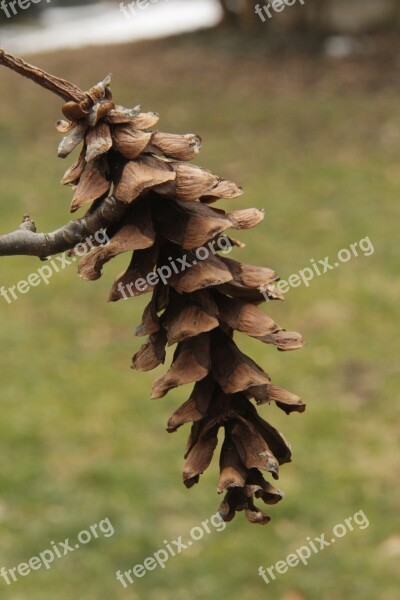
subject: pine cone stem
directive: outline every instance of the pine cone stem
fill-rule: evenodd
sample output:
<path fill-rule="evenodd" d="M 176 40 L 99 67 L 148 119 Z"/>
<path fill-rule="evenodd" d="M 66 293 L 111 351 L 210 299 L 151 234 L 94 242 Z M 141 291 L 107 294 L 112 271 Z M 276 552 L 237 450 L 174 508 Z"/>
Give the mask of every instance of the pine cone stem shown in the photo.
<path fill-rule="evenodd" d="M 37 67 L 32 65 L 0 48 L 0 65 L 4 66 L 31 80 L 60 97 L 66 101 L 73 101 L 80 102 L 86 99 L 85 93 L 80 88 L 65 80 L 54 76 Z"/>

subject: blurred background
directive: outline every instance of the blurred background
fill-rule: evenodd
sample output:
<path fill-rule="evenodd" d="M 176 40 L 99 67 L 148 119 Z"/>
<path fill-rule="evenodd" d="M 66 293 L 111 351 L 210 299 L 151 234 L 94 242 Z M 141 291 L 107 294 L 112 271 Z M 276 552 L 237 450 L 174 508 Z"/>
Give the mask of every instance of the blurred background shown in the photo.
<path fill-rule="evenodd" d="M 8 587 L 0 579 L 1 598 L 16 600 L 202 599 L 207 598 L 303 600 L 398 600 L 400 542 L 399 519 L 398 399 L 399 255 L 397 250 L 400 182 L 399 38 L 400 2 L 388 0 L 311 0 L 288 7 L 265 22 L 255 15 L 255 3 L 236 0 L 161 0 L 127 18 L 117 2 L 40 2 L 10 18 L 0 9 L 0 46 L 86 89 L 112 71 L 114 97 L 122 104 L 160 112 L 160 131 L 200 133 L 205 142 L 197 163 L 244 186 L 245 196 L 219 205 L 233 209 L 253 206 L 266 209 L 265 222 L 239 237 L 248 245 L 233 258 L 275 268 L 283 279 L 369 235 L 375 249 L 373 256 L 356 258 L 305 286 L 290 290 L 284 303 L 272 303 L 264 308 L 280 325 L 302 332 L 308 344 L 302 351 L 283 354 L 249 339 L 240 339 L 241 348 L 267 370 L 275 383 L 298 393 L 307 403 L 306 413 L 287 417 L 272 405 L 260 408 L 261 415 L 282 431 L 293 447 L 293 463 L 282 468 L 279 486 L 286 494 L 284 501 L 268 511 L 274 520 L 264 528 L 249 525 L 240 513 L 223 533 L 214 533 L 124 590 L 115 578 L 115 571 L 129 569 L 163 546 L 163 540 L 188 537 L 189 531 L 215 512 L 221 499 L 216 495 L 217 460 L 191 491 L 181 484 L 182 455 L 188 428 L 169 436 L 164 430 L 170 413 L 189 396 L 190 386 L 171 392 L 164 400 L 150 400 L 151 383 L 163 370 L 146 374 L 130 371 L 130 357 L 142 343 L 133 333 L 146 303 L 146 297 L 107 305 L 108 290 L 129 259 L 125 255 L 112 262 L 97 283 L 79 280 L 73 265 L 11 304 L 0 298 L 0 566 L 11 568 L 49 547 L 108 516 L 116 529 L 114 537 L 98 540 Z M 67 165 L 55 156 L 59 138 L 53 124 L 61 117 L 61 101 L 31 82 L 0 68 L 0 233 L 12 231 L 28 211 L 41 231 L 52 230 L 67 221 L 71 191 L 58 184 Z M 267 587 L 258 574 L 258 567 L 274 564 L 319 534 L 360 510 L 365 511 L 371 526 L 353 532 L 311 559 L 309 565 L 291 569 Z M 9 288 L 40 267 L 38 259 L 17 257 L 0 260 L 0 285 Z"/>

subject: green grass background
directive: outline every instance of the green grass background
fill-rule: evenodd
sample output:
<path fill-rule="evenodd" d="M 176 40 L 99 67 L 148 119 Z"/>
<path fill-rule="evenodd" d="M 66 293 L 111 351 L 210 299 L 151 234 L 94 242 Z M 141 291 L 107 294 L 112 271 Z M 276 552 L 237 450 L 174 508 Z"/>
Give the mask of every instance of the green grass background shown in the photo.
<path fill-rule="evenodd" d="M 37 571 L 9 587 L 0 579 L 1 598 L 16 600 L 202 599 L 207 598 L 305 600 L 396 600 L 398 596 L 399 521 L 398 449 L 398 341 L 399 255 L 398 251 L 400 122 L 399 88 L 367 84 L 355 65 L 289 57 L 263 57 L 256 51 L 234 50 L 206 35 L 116 48 L 90 49 L 34 58 L 34 62 L 86 88 L 112 71 L 114 97 L 123 104 L 161 112 L 160 130 L 201 133 L 205 142 L 198 163 L 244 186 L 245 196 L 220 206 L 266 208 L 266 220 L 256 229 L 239 235 L 247 248 L 235 251 L 235 258 L 275 268 L 282 278 L 351 244 L 368 235 L 376 248 L 372 257 L 361 256 L 315 280 L 309 288 L 291 289 L 284 303 L 272 303 L 265 308 L 282 326 L 301 331 L 309 344 L 303 350 L 285 354 L 242 337 L 240 346 L 270 373 L 274 382 L 298 393 L 307 403 L 306 413 L 287 417 L 272 405 L 259 411 L 284 433 L 293 446 L 294 462 L 282 468 L 279 487 L 287 493 L 283 502 L 268 510 L 274 520 L 265 528 L 249 525 L 240 513 L 224 532 L 211 534 L 184 553 L 124 590 L 115 580 L 115 571 L 132 567 L 161 547 L 164 539 L 184 537 L 217 509 L 217 459 L 195 488 L 187 492 L 181 482 L 182 456 L 188 428 L 169 436 L 164 429 L 170 413 L 188 397 L 190 385 L 154 402 L 149 398 L 152 381 L 162 371 L 145 374 L 130 371 L 130 358 L 142 341 L 133 335 L 147 298 L 107 305 L 108 288 L 129 259 L 125 256 L 107 265 L 103 278 L 94 284 L 77 279 L 74 265 L 10 305 L 0 298 L 0 566 L 12 567 L 49 547 L 50 540 L 62 541 L 108 516 L 116 529 L 113 537 L 96 541 L 55 563 L 50 571 Z M 55 122 L 60 116 L 60 101 L 15 74 L 0 71 L 0 232 L 12 231 L 27 211 L 43 232 L 66 222 L 71 192 L 58 184 L 64 170 L 73 161 L 57 159 Z M 312 558 L 309 565 L 296 567 L 267 587 L 258 575 L 258 567 L 271 565 L 304 544 L 306 536 L 318 536 L 360 509 L 365 511 L 371 526 L 353 532 Z M 1 258 L 0 284 L 9 288 L 41 265 L 36 258 Z"/>

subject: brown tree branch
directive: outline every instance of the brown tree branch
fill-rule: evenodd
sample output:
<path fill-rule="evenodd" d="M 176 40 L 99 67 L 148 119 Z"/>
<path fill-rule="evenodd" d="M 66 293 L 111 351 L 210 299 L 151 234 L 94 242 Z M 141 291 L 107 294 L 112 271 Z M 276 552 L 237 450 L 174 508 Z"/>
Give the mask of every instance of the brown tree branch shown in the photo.
<path fill-rule="evenodd" d="M 19 58 L 7 53 L 4 49 L 0 48 L 0 65 L 4 66 L 31 80 L 64 99 L 66 101 L 73 101 L 80 102 L 86 99 L 86 95 L 80 88 L 69 82 L 49 74 L 41 69 L 30 64 Z"/>
<path fill-rule="evenodd" d="M 80 219 L 72 220 L 60 228 L 50 233 L 36 233 L 36 227 L 28 215 L 24 216 L 23 221 L 16 231 L 0 236 L 0 256 L 26 255 L 38 257 L 42 259 L 68 250 L 81 243 L 100 230 L 106 228 L 120 220 L 122 216 L 130 205 L 118 201 L 111 195 L 89 211 Z"/>

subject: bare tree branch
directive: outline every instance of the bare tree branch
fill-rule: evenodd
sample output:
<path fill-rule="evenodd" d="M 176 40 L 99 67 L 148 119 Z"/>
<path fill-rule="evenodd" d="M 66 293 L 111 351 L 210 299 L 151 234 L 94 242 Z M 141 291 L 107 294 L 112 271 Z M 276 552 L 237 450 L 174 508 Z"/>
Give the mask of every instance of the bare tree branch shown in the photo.
<path fill-rule="evenodd" d="M 77 244 L 82 243 L 89 237 L 101 229 L 105 229 L 119 220 L 129 207 L 126 203 L 119 202 L 111 195 L 89 211 L 82 219 L 72 220 L 60 228 L 50 233 L 36 233 L 36 227 L 28 215 L 24 216 L 23 221 L 16 231 L 0 236 L 0 256 L 26 255 L 38 257 L 42 259 L 52 255 L 60 253 L 73 248 Z"/>
<path fill-rule="evenodd" d="M 118 201 L 112 196 L 95 203 L 83 218 L 71 221 L 62 227 L 50 233 L 36 233 L 36 228 L 29 216 L 25 215 L 21 224 L 16 231 L 0 236 L 0 256 L 21 255 L 37 256 L 43 258 L 71 249 L 76 245 L 85 241 L 88 237 L 118 221 L 127 209 L 127 205 Z M 105 97 L 110 97 L 111 93 L 109 89 L 110 81 L 110 76 L 86 92 L 68 81 L 56 77 L 32 65 L 0 48 L 0 66 L 4 66 L 31 80 L 59 96 L 67 102 L 78 103 L 83 115 L 90 110 L 94 104 Z"/>

